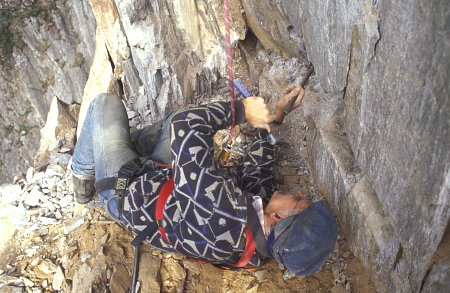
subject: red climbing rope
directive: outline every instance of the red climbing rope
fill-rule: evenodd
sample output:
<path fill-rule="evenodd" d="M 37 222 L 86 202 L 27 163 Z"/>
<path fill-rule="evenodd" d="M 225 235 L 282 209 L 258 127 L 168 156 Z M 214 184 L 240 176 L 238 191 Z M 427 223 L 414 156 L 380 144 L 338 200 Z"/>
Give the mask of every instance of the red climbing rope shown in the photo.
<path fill-rule="evenodd" d="M 230 135 L 227 143 L 231 145 L 234 134 L 235 124 L 235 100 L 233 80 L 232 57 L 232 52 L 230 36 L 230 31 L 229 8 L 229 4 L 228 0 L 224 0 L 224 16 L 226 35 L 226 50 L 227 58 L 228 80 L 228 84 L 230 92 L 231 101 L 231 105 L 232 123 L 230 130 Z"/>

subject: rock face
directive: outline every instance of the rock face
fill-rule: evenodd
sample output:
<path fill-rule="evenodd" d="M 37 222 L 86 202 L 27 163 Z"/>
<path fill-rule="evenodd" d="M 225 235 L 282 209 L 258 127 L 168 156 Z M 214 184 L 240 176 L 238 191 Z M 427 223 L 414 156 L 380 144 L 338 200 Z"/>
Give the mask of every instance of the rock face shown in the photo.
<path fill-rule="evenodd" d="M 10 40 L 15 42 L 15 49 L 11 56 L 11 67 L 5 66 L 3 62 L 6 57 L 2 56 L 2 66 L 0 72 L 0 98 L 2 105 L 0 109 L 0 134 L 2 138 L 0 145 L 0 182 L 4 183 L 12 180 L 15 174 L 22 172 L 32 165 L 34 156 L 39 147 L 40 134 L 39 130 L 45 122 L 52 99 L 56 96 L 66 104 L 81 103 L 83 89 L 86 83 L 94 52 L 95 36 L 95 20 L 88 1 L 35 1 L 24 0 L 22 1 L 4 1 L 0 6 L 7 15 L 9 20 L 17 22 L 13 26 L 5 29 L 13 32 L 21 40 Z M 35 11 L 42 11 L 34 17 L 24 17 L 25 13 L 32 16 Z"/>
<path fill-rule="evenodd" d="M 449 48 L 448 3 L 437 1 L 432 3 L 400 1 L 393 3 L 382 1 L 358 1 L 358 3 L 345 1 L 308 1 L 284 3 L 280 1 L 279 6 L 290 18 L 303 36 L 309 58 L 315 66 L 316 73 L 326 94 L 323 104 L 335 101 L 332 97 L 337 95 L 337 101 L 328 112 L 310 113 L 317 124 L 317 136 L 311 150 L 316 154 L 310 162 L 316 169 L 317 182 L 329 199 L 334 202 L 343 227 L 353 240 L 354 252 L 371 267 L 382 291 L 410 292 L 419 290 L 431 260 L 447 226 L 450 212 L 449 205 L 449 148 L 450 144 L 448 114 L 450 110 L 450 102 L 448 98 Z"/>
<path fill-rule="evenodd" d="M 271 97 L 286 84 L 293 81 L 304 69 L 304 65 L 311 61 L 315 69 L 303 106 L 308 132 L 303 138 L 309 143 L 310 164 L 319 190 L 332 204 L 352 251 L 372 274 L 375 285 L 382 292 L 409 292 L 448 283 L 448 270 L 443 269 L 449 260 L 436 259 L 436 251 L 446 230 L 450 214 L 450 138 L 448 86 L 450 43 L 447 1 L 402 1 L 243 0 L 231 2 L 232 41 L 235 47 L 234 58 L 236 75 L 244 79 L 255 94 Z M 223 9 L 222 0 L 200 1 L 89 0 L 89 5 L 84 1 L 57 2 L 58 9 L 53 12 L 54 26 L 43 27 L 33 18 L 26 21 L 22 29 L 26 46 L 14 54 L 19 78 L 13 82 L 4 75 L 0 80 L 0 85 L 11 112 L 2 107 L 2 157 L 17 161 L 12 151 L 6 152 L 6 143 L 13 145 L 14 138 L 29 149 L 36 150 L 36 139 L 29 138 L 43 122 L 54 94 L 66 104 L 83 100 L 79 122 L 80 127 L 90 100 L 101 92 L 115 92 L 123 96 L 133 127 L 142 127 L 159 119 L 167 112 L 183 105 L 196 103 L 204 96 L 218 97 L 225 92 L 225 69 Z M 53 29 L 61 34 L 55 46 L 49 46 L 40 54 L 36 44 L 53 37 Z M 80 66 L 68 66 L 76 61 L 77 51 L 86 59 Z M 34 128 L 20 128 L 20 121 L 28 121 Z M 31 155 L 24 155 L 21 162 L 30 161 Z M 11 170 L 23 169 L 3 163 Z M 63 66 L 55 60 L 66 60 Z"/>

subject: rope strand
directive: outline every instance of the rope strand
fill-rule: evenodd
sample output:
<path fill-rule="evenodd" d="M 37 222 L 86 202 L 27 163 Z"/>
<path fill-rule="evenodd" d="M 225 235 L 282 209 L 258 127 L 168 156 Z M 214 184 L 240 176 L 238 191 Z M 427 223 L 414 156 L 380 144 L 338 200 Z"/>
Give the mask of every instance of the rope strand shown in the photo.
<path fill-rule="evenodd" d="M 230 130 L 230 135 L 227 143 L 231 145 L 234 134 L 235 126 L 235 98 L 233 81 L 234 77 L 233 78 L 232 59 L 232 52 L 230 36 L 230 31 L 229 8 L 229 0 L 224 0 L 224 16 L 226 35 L 226 46 L 227 62 L 228 80 L 228 84 L 230 92 L 231 102 L 231 106 L 232 122 Z"/>

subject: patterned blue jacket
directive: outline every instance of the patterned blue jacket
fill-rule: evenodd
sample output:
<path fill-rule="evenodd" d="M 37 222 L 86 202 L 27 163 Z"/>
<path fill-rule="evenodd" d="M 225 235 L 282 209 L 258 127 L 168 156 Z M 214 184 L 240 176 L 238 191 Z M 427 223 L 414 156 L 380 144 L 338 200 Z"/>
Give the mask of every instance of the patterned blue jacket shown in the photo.
<path fill-rule="evenodd" d="M 262 228 L 258 220 L 247 223 L 249 215 L 256 217 L 252 204 L 252 195 L 259 195 L 266 199 L 273 193 L 273 180 L 272 173 L 274 157 L 274 147 L 261 138 L 264 133 L 258 133 L 258 139 L 252 144 L 249 152 L 244 160 L 242 176 L 238 178 L 227 178 L 223 172 L 216 167 L 213 158 L 213 135 L 219 130 L 231 126 L 231 111 L 229 102 L 217 102 L 187 110 L 174 115 L 171 120 L 171 149 L 174 157 L 173 169 L 156 169 L 144 174 L 133 181 L 129 186 L 125 195 L 124 210 L 125 226 L 136 234 L 148 226 L 154 229 L 145 240 L 153 246 L 171 252 L 178 253 L 215 264 L 232 265 L 238 262 L 244 249 L 246 239 L 244 227 L 246 223 L 254 236 Z M 170 177 L 174 177 L 175 188 L 167 200 L 164 211 L 165 228 L 170 244 L 166 243 L 159 232 L 154 218 L 156 203 L 161 187 Z M 267 260 L 267 253 L 263 253 L 266 247 L 259 247 L 257 242 L 257 250 L 247 266 L 259 266 Z M 236 102 L 236 120 L 238 124 L 245 122 L 245 111 L 242 102 Z"/>

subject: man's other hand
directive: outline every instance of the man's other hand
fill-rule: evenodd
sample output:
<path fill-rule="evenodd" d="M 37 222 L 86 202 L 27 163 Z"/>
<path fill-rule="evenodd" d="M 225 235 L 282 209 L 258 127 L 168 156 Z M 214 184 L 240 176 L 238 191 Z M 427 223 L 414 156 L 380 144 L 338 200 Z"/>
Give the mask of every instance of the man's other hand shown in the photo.
<path fill-rule="evenodd" d="M 292 108 L 291 107 L 291 111 L 295 109 L 300 106 L 300 105 L 305 93 L 304 89 L 299 85 L 295 84 L 296 85 L 291 85 L 287 87 L 284 91 L 285 96 L 281 97 L 277 103 L 274 116 L 274 120 L 280 123 L 283 122 L 284 116 L 283 112 L 291 99 L 296 96 L 298 95 L 298 97 L 295 102 Z"/>
<path fill-rule="evenodd" d="M 270 128 L 268 123 L 274 120 L 274 115 L 270 114 L 270 112 L 263 98 L 259 97 L 252 96 L 242 100 L 245 110 L 245 116 L 247 121 L 253 126 L 257 128 L 262 128 L 268 130 L 270 133 Z"/>

